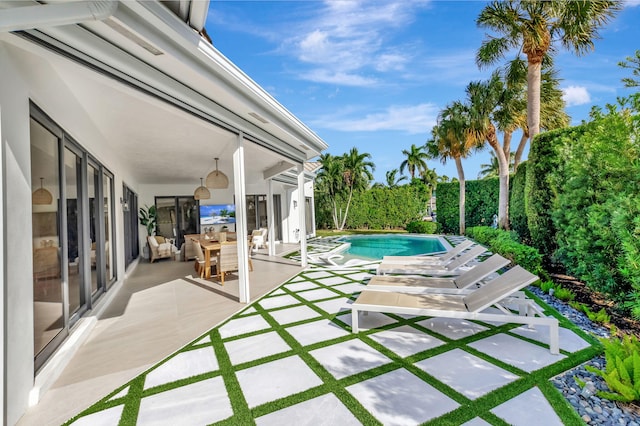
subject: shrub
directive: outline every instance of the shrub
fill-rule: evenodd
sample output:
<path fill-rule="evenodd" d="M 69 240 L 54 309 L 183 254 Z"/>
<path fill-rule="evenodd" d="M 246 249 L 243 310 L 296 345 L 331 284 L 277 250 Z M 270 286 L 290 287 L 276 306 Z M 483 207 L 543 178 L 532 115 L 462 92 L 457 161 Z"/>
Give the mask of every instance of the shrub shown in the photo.
<path fill-rule="evenodd" d="M 563 145 L 558 156 L 564 160 L 551 174 L 549 181 L 556 192 L 552 216 L 556 233 L 557 249 L 554 256 L 566 267 L 568 272 L 586 283 L 590 288 L 606 293 L 632 310 L 635 315 L 640 316 L 640 198 L 638 191 L 640 184 L 640 124 L 639 105 L 621 99 L 619 107 L 608 105 L 606 113 L 595 109 L 592 113 L 593 121 L 580 126 L 581 132 L 569 143 Z"/>
<path fill-rule="evenodd" d="M 437 225 L 435 222 L 421 221 L 414 221 L 407 224 L 406 228 L 407 232 L 411 233 L 434 234 L 437 229 Z"/>
<path fill-rule="evenodd" d="M 547 276 L 542 267 L 542 256 L 538 250 L 518 242 L 517 235 L 513 232 L 495 229 L 488 227 L 472 227 L 467 229 L 467 236 L 473 239 L 477 242 L 488 247 L 492 251 L 499 254 L 535 274 L 539 276 Z"/>
<path fill-rule="evenodd" d="M 587 370 L 603 378 L 612 392 L 597 391 L 597 395 L 606 399 L 624 402 L 640 401 L 640 345 L 637 338 L 633 336 L 628 335 L 620 339 L 615 338 L 605 339 L 601 339 L 605 352 L 606 365 L 604 371 L 595 368 L 591 366 L 584 366 Z"/>
<path fill-rule="evenodd" d="M 559 286 L 555 288 L 554 296 L 557 298 L 562 301 L 566 302 L 573 301 L 575 298 L 575 293 L 568 289 Z"/>
<path fill-rule="evenodd" d="M 611 319 L 609 315 L 604 308 L 600 309 L 599 311 L 594 313 L 586 304 L 577 302 L 569 302 L 570 306 L 579 311 L 584 312 L 591 321 L 604 324 L 609 324 Z"/>
<path fill-rule="evenodd" d="M 543 282 L 542 282 L 540 286 L 541 290 L 546 293 L 549 293 L 549 290 L 554 289 L 555 292 L 555 283 L 552 281 L 548 280 Z"/>

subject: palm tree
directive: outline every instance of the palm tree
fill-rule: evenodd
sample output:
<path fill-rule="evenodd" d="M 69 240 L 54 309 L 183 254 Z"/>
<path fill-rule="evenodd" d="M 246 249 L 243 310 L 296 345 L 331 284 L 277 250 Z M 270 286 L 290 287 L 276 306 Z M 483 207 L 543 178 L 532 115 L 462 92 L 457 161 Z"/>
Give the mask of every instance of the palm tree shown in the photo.
<path fill-rule="evenodd" d="M 569 126 L 570 118 L 565 110 L 565 103 L 563 99 L 563 93 L 560 87 L 560 81 L 549 56 L 547 60 L 543 61 L 541 81 L 542 81 L 540 93 L 541 97 L 540 123 L 541 129 L 548 130 Z M 527 83 L 527 64 L 519 57 L 510 62 L 506 68 L 505 75 L 506 84 L 518 95 L 518 101 L 509 112 L 512 116 L 512 123 L 522 130 L 522 135 L 516 150 L 513 162 L 513 172 L 516 171 L 529 138 L 526 107 L 526 95 L 522 99 Z M 517 129 L 512 127 L 505 130 L 505 137 L 510 140 L 512 132 Z"/>
<path fill-rule="evenodd" d="M 373 176 L 372 172 L 375 170 L 375 164 L 369 160 L 372 156 L 368 153 L 359 153 L 357 148 L 353 147 L 349 153 L 343 155 L 343 178 L 346 189 L 348 193 L 348 197 L 341 224 L 338 230 L 343 230 L 345 225 L 352 197 L 354 191 L 360 191 L 368 188 Z"/>
<path fill-rule="evenodd" d="M 390 188 L 394 188 L 398 187 L 400 182 L 407 179 L 406 176 L 402 176 L 398 177 L 397 176 L 399 172 L 398 169 L 393 169 L 391 170 L 386 172 L 386 182 L 388 187 Z"/>
<path fill-rule="evenodd" d="M 498 214 L 498 224 L 501 229 L 509 229 L 508 209 L 509 205 L 509 162 L 505 153 L 510 153 L 510 138 L 505 136 L 502 147 L 498 141 L 496 123 L 499 119 L 501 128 L 508 131 L 513 128 L 513 120 L 509 118 L 509 110 L 513 108 L 513 101 L 518 98 L 516 93 L 505 85 L 498 72 L 494 72 L 488 81 L 470 82 L 466 89 L 469 102 L 470 118 L 470 127 L 472 138 L 478 143 L 485 140 L 494 151 L 498 160 L 500 184 Z"/>
<path fill-rule="evenodd" d="M 424 152 L 424 146 L 417 147 L 414 143 L 409 150 L 403 150 L 402 154 L 406 156 L 406 159 L 401 163 L 400 168 L 400 173 L 403 173 L 405 168 L 407 168 L 409 172 L 412 180 L 413 178 L 414 180 L 416 172 L 420 173 L 422 171 L 428 168 L 426 161 L 429 159 L 428 153 Z"/>
<path fill-rule="evenodd" d="M 489 163 L 482 164 L 480 165 L 481 169 L 478 175 L 478 179 L 483 179 L 491 177 L 495 177 L 499 176 L 499 163 L 494 151 L 490 151 L 490 159 Z M 513 172 L 513 161 L 515 156 L 515 152 L 510 152 L 510 172 Z"/>
<path fill-rule="evenodd" d="M 576 0 L 572 1 L 517 0 L 493 1 L 482 10 L 476 22 L 479 26 L 493 30 L 502 36 L 490 36 L 483 41 L 476 57 L 477 64 L 482 67 L 494 64 L 513 49 L 523 52 L 527 58 L 527 119 L 530 138 L 535 137 L 540 132 L 541 102 L 541 71 L 543 61 L 557 43 L 579 55 L 586 53 L 594 48 L 594 41 L 598 36 L 598 29 L 610 21 L 621 8 L 621 1 L 613 0 Z"/>
<path fill-rule="evenodd" d="M 335 230 L 339 228 L 342 216 L 342 212 L 339 208 L 339 197 L 343 191 L 344 187 L 343 174 L 343 163 L 342 158 L 327 153 L 320 156 L 319 162 L 322 166 L 317 174 L 316 183 L 316 190 L 318 195 L 326 197 L 331 206 L 332 218 Z"/>
<path fill-rule="evenodd" d="M 437 186 L 438 180 L 438 176 L 436 170 L 427 168 L 421 172 L 421 182 L 428 188 L 429 192 L 428 196 L 429 204 L 429 213 L 433 212 L 433 207 L 432 202 L 433 194 Z"/>
<path fill-rule="evenodd" d="M 465 194 L 466 188 L 464 171 L 461 159 L 467 157 L 473 149 L 480 145 L 471 136 L 469 132 L 470 127 L 468 106 L 458 101 L 449 105 L 439 113 L 438 124 L 432 130 L 432 139 L 426 142 L 426 149 L 430 157 L 435 159 L 439 158 L 444 165 L 448 159 L 454 159 L 458 175 L 459 187 L 459 231 L 460 235 L 464 235 L 465 231 Z"/>
<path fill-rule="evenodd" d="M 626 87 L 632 88 L 633 87 L 640 87 L 640 50 L 636 50 L 635 56 L 628 56 L 625 61 L 618 62 L 618 66 L 627 69 L 631 69 L 633 77 L 626 77 L 622 79 L 622 81 Z"/>

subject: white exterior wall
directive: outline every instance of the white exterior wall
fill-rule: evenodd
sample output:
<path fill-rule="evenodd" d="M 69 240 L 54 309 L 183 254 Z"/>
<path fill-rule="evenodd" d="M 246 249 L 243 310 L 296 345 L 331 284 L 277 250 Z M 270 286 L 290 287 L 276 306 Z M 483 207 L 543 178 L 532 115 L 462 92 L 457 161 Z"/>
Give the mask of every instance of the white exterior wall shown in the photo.
<path fill-rule="evenodd" d="M 0 44 L 0 122 L 2 144 L 2 177 L 4 217 L 3 260 L 4 266 L 3 271 L 5 326 L 4 350 L 6 356 L 4 365 L 5 401 L 5 424 L 15 424 L 28 405 L 28 395 L 33 383 L 34 358 L 33 319 L 33 284 L 31 274 L 27 272 L 32 270 L 31 215 L 31 178 L 29 126 L 29 93 L 27 83 L 22 79 L 20 71 L 10 57 L 4 46 Z"/>
<path fill-rule="evenodd" d="M 124 274 L 123 214 L 118 201 L 122 195 L 123 177 L 134 191 L 138 191 L 138 186 L 108 148 L 108 143 L 92 125 L 90 119 L 63 82 L 50 69 L 45 61 L 37 60 L 24 52 L 0 43 L 0 125 L 3 155 L 2 176 L 4 216 L 3 261 L 4 308 L 6 312 L 6 334 L 4 340 L 6 358 L 4 382 L 6 386 L 6 424 L 15 424 L 29 405 L 29 394 L 34 384 L 34 330 L 32 269 L 32 224 L 30 136 L 30 120 L 29 101 L 31 100 L 98 160 L 114 174 L 117 265 L 116 276 L 122 281 Z"/>
<path fill-rule="evenodd" d="M 121 284 L 125 276 L 124 264 L 123 213 L 120 204 L 123 182 L 137 194 L 139 207 L 154 204 L 154 196 L 173 195 L 191 195 L 200 182 L 196 181 L 189 185 L 143 185 L 133 178 L 134 174 L 119 158 L 119 154 L 94 124 L 94 120 L 87 112 L 63 79 L 58 76 L 59 68 L 48 63 L 55 57 L 38 47 L 12 38 L 11 45 L 2 41 L 4 36 L 0 35 L 0 96 L 1 186 L 3 226 L 0 264 L 3 274 L 0 280 L 3 297 L 0 312 L 6 323 L 0 323 L 0 337 L 4 329 L 0 359 L 4 356 L 2 379 L 5 387 L 0 390 L 5 402 L 3 424 L 15 424 L 27 408 L 34 383 L 34 333 L 32 263 L 32 225 L 30 135 L 29 100 L 33 102 L 80 145 L 113 174 L 115 213 L 114 219 L 117 268 L 115 272 L 118 279 L 114 289 Z M 283 242 L 296 242 L 294 230 L 299 228 L 297 211 L 291 205 L 296 196 L 296 187 L 274 182 L 273 193 L 281 195 L 281 209 Z M 227 190 L 211 190 L 211 200 L 203 200 L 202 204 L 234 203 L 233 172 L 230 165 L 220 164 L 220 169 L 231 179 Z M 268 181 L 247 185 L 247 194 L 268 194 Z M 140 226 L 141 248 L 145 243 L 146 229 Z M 304 189 L 307 196 L 313 195 L 310 182 Z M 77 65 L 65 63 L 69 68 Z M 96 74 L 97 79 L 105 78 Z"/>
<path fill-rule="evenodd" d="M 294 208 L 294 202 L 298 203 L 298 191 L 297 187 L 282 185 L 285 194 L 282 198 L 283 232 L 283 238 L 285 243 L 299 243 L 302 236 L 300 235 L 299 230 L 301 229 L 298 211 L 299 208 L 304 208 L 304 204 L 303 206 L 296 205 Z M 305 197 L 311 197 L 312 207 L 314 203 L 313 188 L 313 182 L 305 182 L 304 188 L 303 188 Z M 315 222 L 313 229 L 307 229 L 307 236 L 315 236 Z"/>

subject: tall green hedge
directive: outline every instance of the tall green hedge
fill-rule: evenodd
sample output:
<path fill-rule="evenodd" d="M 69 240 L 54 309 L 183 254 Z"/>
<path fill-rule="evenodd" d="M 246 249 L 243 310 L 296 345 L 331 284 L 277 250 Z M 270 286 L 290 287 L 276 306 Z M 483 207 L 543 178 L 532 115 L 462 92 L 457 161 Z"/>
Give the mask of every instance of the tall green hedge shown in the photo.
<path fill-rule="evenodd" d="M 640 188 L 640 117 L 636 108 L 634 116 L 628 109 L 619 111 L 612 106 L 606 113 L 596 112 L 592 121 L 582 126 L 578 137 L 563 145 L 561 151 L 562 165 L 552 172 L 552 178 L 556 181 L 557 195 L 553 216 L 558 246 L 555 257 L 566 266 L 569 272 L 583 280 L 594 289 L 605 292 L 621 300 L 626 300 L 640 317 Z"/>
<path fill-rule="evenodd" d="M 491 225 L 493 220 L 493 215 L 498 213 L 499 178 L 489 178 L 487 179 L 466 181 L 465 220 L 466 226 L 474 226 Z M 442 183 L 438 185 L 436 201 L 437 205 L 437 221 L 442 225 L 442 232 L 455 234 L 459 232 L 459 183 Z"/>
<path fill-rule="evenodd" d="M 525 205 L 528 227 L 532 245 L 545 254 L 545 258 L 548 263 L 557 248 L 556 235 L 557 231 L 552 218 L 553 211 L 557 208 L 556 203 L 557 193 L 562 184 L 558 179 L 557 172 L 563 163 L 562 147 L 569 144 L 574 140 L 579 139 L 585 128 L 581 126 L 571 128 L 545 132 L 540 134 L 532 141 L 528 157 L 528 161 L 525 188 Z"/>
<path fill-rule="evenodd" d="M 517 171 L 511 178 L 510 185 L 510 197 L 509 208 L 510 228 L 518 234 L 521 241 L 528 244 L 531 241 L 527 220 L 525 205 L 525 193 L 526 175 L 527 163 L 526 161 L 519 164 Z"/>
<path fill-rule="evenodd" d="M 421 220 L 426 213 L 428 198 L 428 191 L 421 185 L 404 185 L 395 188 L 381 187 L 375 187 L 363 192 L 354 193 L 346 222 L 346 229 L 380 229 L 403 228 L 412 221 Z M 331 204 L 324 197 L 320 196 L 316 198 L 316 225 L 321 229 L 329 229 L 333 223 L 331 219 Z"/>
<path fill-rule="evenodd" d="M 426 213 L 428 193 L 422 186 L 410 185 L 404 185 L 394 188 L 376 187 L 364 192 L 354 194 L 349 214 L 347 218 L 347 229 L 384 229 L 404 227 L 410 222 L 421 219 Z"/>

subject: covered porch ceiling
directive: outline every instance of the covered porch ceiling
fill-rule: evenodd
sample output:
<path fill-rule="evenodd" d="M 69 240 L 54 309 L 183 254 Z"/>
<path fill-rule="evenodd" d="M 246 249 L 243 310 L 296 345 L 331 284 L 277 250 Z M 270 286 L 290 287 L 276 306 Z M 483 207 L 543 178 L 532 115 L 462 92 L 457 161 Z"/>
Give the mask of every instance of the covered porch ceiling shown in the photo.
<path fill-rule="evenodd" d="M 10 35 L 0 36 L 16 46 L 15 54 L 24 58 L 24 71 L 31 81 L 50 82 L 53 76 L 61 83 L 56 89 L 79 105 L 94 128 L 108 145 L 109 150 L 130 171 L 131 177 L 143 184 L 199 184 L 199 179 L 215 169 L 214 157 L 219 157 L 219 170 L 233 177 L 232 157 L 237 144 L 238 133 L 245 135 L 245 178 L 247 184 L 264 180 L 266 174 L 272 175 L 274 171 L 282 172 L 316 156 L 327 147 L 326 143 L 281 105 L 171 11 L 158 2 L 118 2 L 118 6 L 110 17 L 68 25 L 47 26 L 41 23 L 34 30 L 24 23 L 24 31 Z M 35 5 L 39 3 L 25 2 L 20 5 Z"/>

